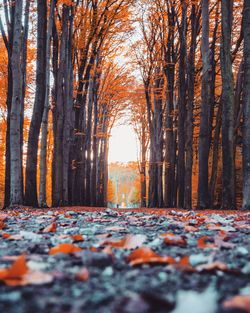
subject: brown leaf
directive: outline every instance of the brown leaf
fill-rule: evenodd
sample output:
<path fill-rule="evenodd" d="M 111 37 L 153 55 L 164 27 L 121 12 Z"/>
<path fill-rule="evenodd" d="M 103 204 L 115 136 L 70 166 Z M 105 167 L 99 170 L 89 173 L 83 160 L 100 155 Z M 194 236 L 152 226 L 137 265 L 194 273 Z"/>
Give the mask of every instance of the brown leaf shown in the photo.
<path fill-rule="evenodd" d="M 69 254 L 79 252 L 83 250 L 79 247 L 75 245 L 68 243 L 62 243 L 64 244 L 60 244 L 50 249 L 49 252 L 50 255 L 59 254 L 57 253 Z"/>
<path fill-rule="evenodd" d="M 244 310 L 246 313 L 250 313 L 250 295 L 239 295 L 223 302 L 223 306 L 226 308 L 230 309 L 232 308 Z"/>
<path fill-rule="evenodd" d="M 169 245 L 175 245 L 182 246 L 186 246 L 187 242 L 186 244 L 186 239 L 182 236 L 176 235 L 172 233 L 164 233 L 166 234 L 161 234 L 162 237 L 164 237 L 164 242 Z"/>
<path fill-rule="evenodd" d="M 74 239 L 72 240 L 76 242 L 80 242 L 84 241 L 84 239 L 82 235 L 80 234 L 74 234 L 76 235 L 72 235 L 71 238 Z"/>
<path fill-rule="evenodd" d="M 141 235 L 137 234 L 139 235 L 128 235 L 123 238 L 119 240 L 113 241 L 106 241 L 101 244 L 104 245 L 110 246 L 114 248 L 133 249 L 140 247 L 146 240 L 146 236 L 145 235 Z"/>
<path fill-rule="evenodd" d="M 58 223 L 54 222 L 52 223 L 43 229 L 43 233 L 51 233 L 49 232 L 55 233 L 57 229 L 57 224 Z"/>
<path fill-rule="evenodd" d="M 130 254 L 127 259 L 130 265 L 135 266 L 135 265 L 150 264 L 174 264 L 175 262 L 174 258 L 173 258 L 169 256 L 161 256 L 154 252 L 154 251 L 147 247 L 142 247 L 137 249 Z"/>
<path fill-rule="evenodd" d="M 196 267 L 197 270 L 200 271 L 213 271 L 218 270 L 223 271 L 227 271 L 229 270 L 227 265 L 225 263 L 218 261 L 216 261 L 211 263 L 205 264 L 203 264 Z"/>
<path fill-rule="evenodd" d="M 3 269 L 0 270 L 0 280 L 2 280 L 6 285 L 11 286 L 20 286 L 31 285 L 33 284 L 38 285 L 48 283 L 52 281 L 53 280 L 53 276 L 47 273 L 44 273 L 39 271 L 35 271 L 29 270 L 29 269 L 26 263 L 26 259 L 25 256 L 19 256 L 9 268 Z"/>
<path fill-rule="evenodd" d="M 81 281 L 87 281 L 89 278 L 89 272 L 87 268 L 85 267 L 83 267 L 80 271 L 75 274 L 75 279 Z"/>
<path fill-rule="evenodd" d="M 208 240 L 211 240 L 211 238 L 207 236 L 202 236 L 204 237 L 200 237 L 197 241 L 197 244 L 198 248 L 202 249 L 209 248 L 213 248 L 216 246 L 212 243 L 207 243 Z"/>

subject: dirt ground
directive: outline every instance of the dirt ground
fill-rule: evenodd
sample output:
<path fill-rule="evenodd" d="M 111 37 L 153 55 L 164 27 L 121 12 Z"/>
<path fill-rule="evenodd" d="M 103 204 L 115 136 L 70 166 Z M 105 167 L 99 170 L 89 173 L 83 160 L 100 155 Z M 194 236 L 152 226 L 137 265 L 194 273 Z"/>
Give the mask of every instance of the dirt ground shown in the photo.
<path fill-rule="evenodd" d="M 78 208 L 39 209 L 25 208 L 0 211 L 0 312 L 23 313 L 35 312 L 74 313 L 86 312 L 103 313 L 147 313 L 151 312 L 192 313 L 231 313 L 250 312 L 250 211 L 196 211 L 153 209 L 116 209 Z"/>

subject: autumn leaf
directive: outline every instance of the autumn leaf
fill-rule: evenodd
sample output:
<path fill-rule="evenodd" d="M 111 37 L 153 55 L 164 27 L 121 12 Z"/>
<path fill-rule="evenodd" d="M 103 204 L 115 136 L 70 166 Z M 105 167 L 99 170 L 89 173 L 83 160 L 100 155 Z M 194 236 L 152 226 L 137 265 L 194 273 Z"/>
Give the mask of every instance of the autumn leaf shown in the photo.
<path fill-rule="evenodd" d="M 207 241 L 211 240 L 211 238 L 207 236 L 202 236 L 204 237 L 200 237 L 197 241 L 197 244 L 198 248 L 202 249 L 209 248 L 213 248 L 216 246 L 212 243 L 207 243 Z"/>
<path fill-rule="evenodd" d="M 87 268 L 85 267 L 83 267 L 80 271 L 75 274 L 75 279 L 79 281 L 87 281 L 89 278 L 89 272 Z"/>
<path fill-rule="evenodd" d="M 182 246 L 186 246 L 187 242 L 186 244 L 186 239 L 182 236 L 176 235 L 172 233 L 164 233 L 166 234 L 161 234 L 162 237 L 164 237 L 164 242 L 169 245 L 175 245 Z"/>
<path fill-rule="evenodd" d="M 57 229 L 57 224 L 58 223 L 54 222 L 52 223 L 43 229 L 43 233 L 51 233 L 49 232 L 55 233 Z"/>
<path fill-rule="evenodd" d="M 216 261 L 211 263 L 205 264 L 203 264 L 196 267 L 196 270 L 199 271 L 214 271 L 218 270 L 223 271 L 227 271 L 229 270 L 227 265 L 225 263 L 218 261 Z"/>
<path fill-rule="evenodd" d="M 79 247 L 73 244 L 67 243 L 62 243 L 50 249 L 49 252 L 50 255 L 59 254 L 57 253 L 69 254 L 79 252 L 83 250 Z"/>
<path fill-rule="evenodd" d="M 104 245 L 110 246 L 114 248 L 133 249 L 140 247 L 146 240 L 147 237 L 144 235 L 137 234 L 139 235 L 128 235 L 123 238 L 119 240 L 113 241 L 106 241 L 101 244 Z"/>
<path fill-rule="evenodd" d="M 72 235 L 71 238 L 74 239 L 72 240 L 76 242 L 80 242 L 84 241 L 84 239 L 82 235 L 80 234 L 74 234 L 76 235 Z"/>
<path fill-rule="evenodd" d="M 24 275 L 28 270 L 28 266 L 27 268 L 25 256 L 21 256 L 16 259 L 16 260 L 11 266 L 10 268 L 0 270 L 0 278 L 1 280 L 12 279 L 18 279 Z"/>
<path fill-rule="evenodd" d="M 0 270 L 0 280 L 4 282 L 6 285 L 11 286 L 17 286 L 34 285 L 38 285 L 52 282 L 53 280 L 53 276 L 47 273 L 42 273 L 44 272 L 30 270 L 27 265 L 25 256 L 21 256 L 17 257 L 13 264 L 8 268 Z"/>
<path fill-rule="evenodd" d="M 238 309 L 242 310 L 247 313 L 250 313 L 250 295 L 238 295 L 234 297 L 223 302 L 223 306 L 226 308 L 231 309 Z"/>
<path fill-rule="evenodd" d="M 174 258 L 170 256 L 161 256 L 156 253 L 151 249 L 147 247 L 142 247 L 137 249 L 130 254 L 127 259 L 130 265 L 135 266 L 135 265 L 150 264 L 174 264 L 175 262 Z"/>

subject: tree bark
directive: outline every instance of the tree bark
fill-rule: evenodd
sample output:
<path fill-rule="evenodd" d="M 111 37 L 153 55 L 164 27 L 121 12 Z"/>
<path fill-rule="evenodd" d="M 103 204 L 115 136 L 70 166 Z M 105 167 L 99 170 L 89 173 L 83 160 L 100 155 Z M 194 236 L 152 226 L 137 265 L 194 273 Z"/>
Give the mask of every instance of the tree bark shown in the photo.
<path fill-rule="evenodd" d="M 38 0 L 37 5 L 38 18 L 37 35 L 37 52 L 36 75 L 36 91 L 32 117 L 31 120 L 29 133 L 27 154 L 26 169 L 25 199 L 25 204 L 30 205 L 35 207 L 38 206 L 37 189 L 37 170 L 38 148 L 39 137 L 43 113 L 46 88 L 46 43 L 47 21 L 47 6 L 46 2 L 42 0 Z"/>
<path fill-rule="evenodd" d="M 48 24 L 48 28 L 46 42 L 46 70 L 45 95 L 44 109 L 43 113 L 41 129 L 41 145 L 40 164 L 40 168 L 39 199 L 39 207 L 47 207 L 46 179 L 47 175 L 47 150 L 48 128 L 48 124 L 49 104 L 50 82 L 50 70 L 51 48 L 51 40 L 53 23 L 54 18 L 55 0 L 51 0 L 50 5 L 50 14 Z"/>
<path fill-rule="evenodd" d="M 222 189 L 222 208 L 227 209 L 231 209 L 235 208 L 235 179 L 234 144 L 234 92 L 231 53 L 231 38 L 233 11 L 233 0 L 222 0 L 221 4 L 222 10 L 222 31 L 221 54 L 222 91 L 222 154 L 223 162 Z"/>
<path fill-rule="evenodd" d="M 201 109 L 200 123 L 199 144 L 199 166 L 198 189 L 198 201 L 197 206 L 202 209 L 209 207 L 209 202 L 208 177 L 208 172 L 209 146 L 210 132 L 209 121 L 211 97 L 211 58 L 209 44 L 209 0 L 202 0 L 202 40 L 201 44 L 203 69 L 202 70 L 202 87 L 201 102 L 202 100 Z"/>
<path fill-rule="evenodd" d="M 23 1 L 22 0 L 15 2 L 15 17 L 13 35 L 13 47 L 11 61 L 12 70 L 13 78 L 13 89 L 11 106 L 10 121 L 10 206 L 19 205 L 23 203 L 23 196 L 22 192 L 23 188 L 22 183 L 22 159 L 20 147 L 21 147 L 21 114 L 22 116 L 21 108 L 22 98 L 22 73 L 21 69 L 22 53 L 22 23 Z"/>
<path fill-rule="evenodd" d="M 244 73 L 243 96 L 243 209 L 250 209 L 250 0 L 245 0 L 244 2 L 243 21 L 244 25 L 243 29 L 244 37 Z"/>

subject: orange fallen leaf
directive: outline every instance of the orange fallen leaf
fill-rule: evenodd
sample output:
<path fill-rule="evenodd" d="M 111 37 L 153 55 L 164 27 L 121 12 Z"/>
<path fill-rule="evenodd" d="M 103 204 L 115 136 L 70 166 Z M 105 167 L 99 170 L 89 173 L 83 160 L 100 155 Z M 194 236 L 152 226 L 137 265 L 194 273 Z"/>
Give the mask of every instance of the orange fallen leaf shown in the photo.
<path fill-rule="evenodd" d="M 9 268 L 3 269 L 0 270 L 0 279 L 3 280 L 10 280 L 12 279 L 17 280 L 21 278 L 22 276 L 28 272 L 28 268 L 26 264 L 26 261 L 25 256 L 21 255 L 23 256 L 19 256 L 16 260 Z"/>
<path fill-rule="evenodd" d="M 225 263 L 218 261 L 216 261 L 211 263 L 205 264 L 203 264 L 196 267 L 197 270 L 200 271 L 213 271 L 218 270 L 223 271 L 227 271 L 229 270 L 227 265 Z"/>
<path fill-rule="evenodd" d="M 62 243 L 50 249 L 49 252 L 50 255 L 59 254 L 57 253 L 69 254 L 82 251 L 83 250 L 79 247 L 73 244 L 67 243 Z"/>
<path fill-rule="evenodd" d="M 72 235 L 71 238 L 76 242 L 80 242 L 84 241 L 84 239 L 82 235 L 80 234 L 74 234 L 76 235 Z"/>
<path fill-rule="evenodd" d="M 9 268 L 1 269 L 0 272 L 0 280 L 4 282 L 6 285 L 11 286 L 17 286 L 34 285 L 38 285 L 52 282 L 53 280 L 53 276 L 47 273 L 42 273 L 44 272 L 30 270 L 27 265 L 25 256 L 21 255 L 23 256 L 18 256 L 14 262 Z"/>
<path fill-rule="evenodd" d="M 186 233 L 187 232 L 194 232 L 198 231 L 198 228 L 195 227 L 190 225 L 185 225 L 184 229 Z"/>
<path fill-rule="evenodd" d="M 176 235 L 172 233 L 165 233 L 160 235 L 163 237 L 164 237 L 164 242 L 169 245 L 173 245 L 184 246 L 186 245 L 186 239 L 182 236 Z"/>
<path fill-rule="evenodd" d="M 80 271 L 75 274 L 75 279 L 79 281 L 87 281 L 89 278 L 89 272 L 87 268 L 83 267 Z"/>
<path fill-rule="evenodd" d="M 49 232 L 55 233 L 57 229 L 57 225 L 56 222 L 54 222 L 52 223 L 43 229 L 43 233 L 51 233 Z"/>
<path fill-rule="evenodd" d="M 106 241 L 101 244 L 110 246 L 114 248 L 133 249 L 140 247 L 146 240 L 146 236 L 145 235 L 141 235 L 137 234 L 139 235 L 128 235 L 123 238 L 119 240 L 113 241 Z"/>
<path fill-rule="evenodd" d="M 0 230 L 4 229 L 5 227 L 6 229 L 6 224 L 1 220 L 0 221 Z"/>
<path fill-rule="evenodd" d="M 207 243 L 207 241 L 211 239 L 211 238 L 207 236 L 202 236 L 204 237 L 200 237 L 197 241 L 197 244 L 198 248 L 202 249 L 209 248 L 214 248 L 215 246 L 215 245 L 211 243 Z"/>
<path fill-rule="evenodd" d="M 135 265 L 150 264 L 174 264 L 175 262 L 174 258 L 169 256 L 161 256 L 156 253 L 151 249 L 147 247 L 142 247 L 137 249 L 130 254 L 127 259 L 130 265 L 135 266 Z"/>
<path fill-rule="evenodd" d="M 223 302 L 223 306 L 226 308 L 231 309 L 240 309 L 247 313 L 250 313 L 250 295 L 238 295 L 234 297 Z"/>

